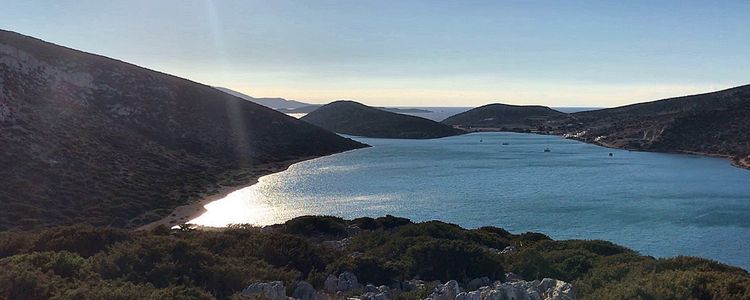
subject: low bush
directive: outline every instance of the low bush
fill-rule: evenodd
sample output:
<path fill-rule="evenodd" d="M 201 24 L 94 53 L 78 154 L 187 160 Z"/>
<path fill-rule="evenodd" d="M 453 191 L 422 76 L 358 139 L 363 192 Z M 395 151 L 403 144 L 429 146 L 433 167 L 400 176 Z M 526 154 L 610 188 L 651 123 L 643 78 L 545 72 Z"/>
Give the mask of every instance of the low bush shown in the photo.
<path fill-rule="evenodd" d="M 542 234 L 528 233 L 515 235 L 499 228 L 490 227 L 468 230 L 455 225 L 436 221 L 414 223 L 402 218 L 388 216 L 381 218 L 362 218 L 350 221 L 332 217 L 302 217 L 263 230 L 247 226 L 236 226 L 220 231 L 172 230 L 162 227 L 145 233 L 84 226 L 56 227 L 30 231 L 0 233 L 0 299 L 41 299 L 54 298 L 77 299 L 231 299 L 252 282 L 282 280 L 290 293 L 298 280 L 306 280 L 321 290 L 327 275 L 348 271 L 357 275 L 361 282 L 379 285 L 415 278 L 444 281 L 455 279 L 465 285 L 471 279 L 486 276 L 500 281 L 509 270 L 529 280 L 551 277 L 571 282 L 581 299 L 750 299 L 750 275 L 744 270 L 701 258 L 687 257 L 656 259 L 605 241 L 554 241 Z M 432 290 L 428 287 L 412 292 L 399 294 L 396 299 L 422 299 Z M 350 239 L 341 246 L 324 246 L 321 239 Z M 501 255 L 497 250 L 507 245 L 516 245 L 516 252 Z M 360 230 L 347 230 L 355 224 Z"/>

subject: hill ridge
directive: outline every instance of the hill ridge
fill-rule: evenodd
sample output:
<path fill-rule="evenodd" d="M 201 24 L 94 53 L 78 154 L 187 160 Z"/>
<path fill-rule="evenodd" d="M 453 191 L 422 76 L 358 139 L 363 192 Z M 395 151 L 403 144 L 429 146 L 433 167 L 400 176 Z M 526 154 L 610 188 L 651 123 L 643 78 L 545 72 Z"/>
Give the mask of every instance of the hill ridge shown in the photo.
<path fill-rule="evenodd" d="M 301 118 L 303 120 L 335 132 L 357 136 L 385 138 L 428 139 L 446 137 L 460 134 L 464 132 L 451 127 L 428 119 L 410 115 L 396 113 L 373 107 L 368 106 L 352 100 L 338 100 L 323 106 Z"/>
<path fill-rule="evenodd" d="M 190 202 L 213 190 L 219 185 L 245 183 L 267 171 L 257 166 L 335 153 L 365 146 L 268 108 L 224 93 L 206 85 L 102 56 L 75 50 L 9 31 L 0 31 L 0 144 L 4 146 L 0 154 L 0 178 L 0 202 L 5 208 L 0 213 L 0 229 L 74 223 L 86 223 L 119 227 L 135 227 L 152 221 L 168 213 L 173 207 Z"/>

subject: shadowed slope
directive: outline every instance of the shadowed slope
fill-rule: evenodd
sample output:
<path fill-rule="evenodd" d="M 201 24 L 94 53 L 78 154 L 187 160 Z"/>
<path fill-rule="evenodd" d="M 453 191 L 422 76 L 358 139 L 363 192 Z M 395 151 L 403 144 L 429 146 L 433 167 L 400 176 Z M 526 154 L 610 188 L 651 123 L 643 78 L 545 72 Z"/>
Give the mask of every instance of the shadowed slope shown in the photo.
<path fill-rule="evenodd" d="M 0 229 L 76 223 L 130 227 L 151 221 L 166 213 L 173 207 L 195 199 L 224 183 L 239 183 L 265 171 L 257 167 L 264 164 L 329 154 L 365 146 L 272 110 L 229 95 L 211 87 L 111 59 L 74 50 L 8 31 L 0 31 L 0 169 Z"/>

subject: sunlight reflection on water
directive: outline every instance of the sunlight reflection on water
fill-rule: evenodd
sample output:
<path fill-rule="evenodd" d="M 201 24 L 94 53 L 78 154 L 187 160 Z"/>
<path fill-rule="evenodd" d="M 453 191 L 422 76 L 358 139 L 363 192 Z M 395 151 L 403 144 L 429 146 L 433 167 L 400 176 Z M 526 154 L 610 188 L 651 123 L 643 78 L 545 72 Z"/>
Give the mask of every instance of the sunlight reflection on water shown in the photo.
<path fill-rule="evenodd" d="M 334 215 L 346 218 L 392 214 L 418 221 L 437 219 L 470 228 L 488 225 L 501 227 L 513 232 L 538 231 L 557 239 L 606 239 L 654 256 L 693 255 L 708 257 L 744 267 L 750 267 L 750 208 L 750 172 L 731 167 L 728 160 L 696 156 L 638 152 L 604 148 L 551 136 L 502 133 L 481 133 L 434 140 L 398 140 L 355 138 L 375 146 L 302 162 L 292 166 L 286 171 L 261 177 L 258 184 L 242 189 L 208 205 L 206 213 L 189 223 L 219 227 L 234 224 L 272 225 L 303 215 Z M 542 152 L 546 148 L 552 148 L 550 153 Z"/>

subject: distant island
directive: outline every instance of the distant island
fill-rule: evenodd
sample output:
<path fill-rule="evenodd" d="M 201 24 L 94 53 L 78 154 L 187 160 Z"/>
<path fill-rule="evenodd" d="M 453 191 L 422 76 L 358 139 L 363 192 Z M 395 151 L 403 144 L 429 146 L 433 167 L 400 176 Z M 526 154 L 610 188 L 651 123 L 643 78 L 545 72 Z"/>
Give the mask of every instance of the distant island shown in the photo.
<path fill-rule="evenodd" d="M 367 137 L 384 138 L 425 139 L 446 137 L 465 133 L 464 131 L 430 120 L 415 116 L 400 114 L 365 105 L 352 101 L 334 101 L 317 109 L 300 119 L 334 132 L 351 135 Z"/>
<path fill-rule="evenodd" d="M 306 103 L 294 100 L 290 100 L 282 98 L 258 98 L 247 95 L 243 93 L 238 92 L 228 88 L 220 87 L 213 87 L 221 91 L 240 98 L 265 106 L 274 109 L 284 112 L 286 110 L 302 109 L 304 107 L 310 106 L 311 104 Z"/>
<path fill-rule="evenodd" d="M 450 117 L 441 122 L 445 124 L 471 131 L 506 131 L 527 132 L 533 130 L 540 130 L 546 127 L 549 120 L 565 116 L 566 114 L 544 106 L 521 106 L 496 103 L 482 106 L 458 114 Z"/>
<path fill-rule="evenodd" d="M 234 96 L 274 109 L 287 114 L 298 113 L 309 113 L 323 106 L 322 104 L 311 104 L 298 101 L 281 98 L 256 98 L 233 90 L 228 88 L 220 87 L 213 87 L 219 90 Z M 376 108 L 388 111 L 398 113 L 418 114 L 423 113 L 431 113 L 432 111 L 426 109 L 416 108 L 379 107 Z"/>

